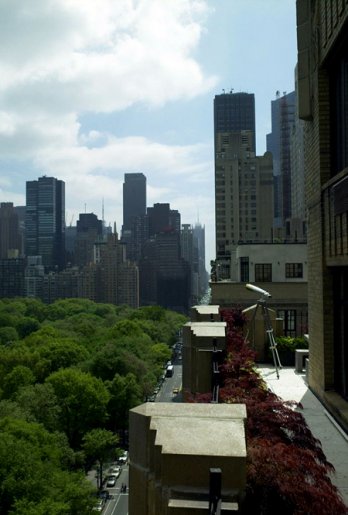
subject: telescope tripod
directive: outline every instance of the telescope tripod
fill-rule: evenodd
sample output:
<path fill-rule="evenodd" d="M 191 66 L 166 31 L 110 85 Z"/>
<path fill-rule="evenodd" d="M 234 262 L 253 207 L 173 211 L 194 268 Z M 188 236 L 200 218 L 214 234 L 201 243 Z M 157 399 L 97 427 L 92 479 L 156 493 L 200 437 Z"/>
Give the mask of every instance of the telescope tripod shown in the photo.
<path fill-rule="evenodd" d="M 279 369 L 282 368 L 277 348 L 277 345 L 275 341 L 273 329 L 270 318 L 268 308 L 267 308 L 265 299 L 263 297 L 257 301 L 257 303 L 254 307 L 254 312 L 250 322 L 250 326 L 253 326 L 254 330 L 254 339 L 255 337 L 255 320 L 258 309 L 260 307 L 263 317 L 264 324 L 266 333 L 267 333 L 269 344 L 269 348 L 271 351 L 273 361 L 276 372 L 277 377 L 279 380 Z M 245 339 L 245 341 L 248 337 L 250 330 L 248 329 Z"/>

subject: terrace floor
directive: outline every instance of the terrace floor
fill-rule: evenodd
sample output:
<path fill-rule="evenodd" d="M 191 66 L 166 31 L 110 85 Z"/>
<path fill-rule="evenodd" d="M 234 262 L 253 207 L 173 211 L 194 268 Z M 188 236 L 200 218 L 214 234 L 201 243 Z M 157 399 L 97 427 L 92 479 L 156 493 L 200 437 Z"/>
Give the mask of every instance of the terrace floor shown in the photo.
<path fill-rule="evenodd" d="M 320 440 L 324 452 L 329 462 L 334 465 L 336 472 L 332 476 L 332 481 L 338 488 L 344 501 L 348 508 L 348 436 L 338 425 L 329 414 L 321 403 L 308 387 L 305 374 L 295 372 L 294 367 L 285 367 L 279 370 L 279 379 L 277 379 L 275 368 L 270 365 L 259 365 L 258 369 L 271 390 L 284 400 L 294 400 L 301 403 L 304 409 L 298 409 L 303 415 L 313 435 Z"/>

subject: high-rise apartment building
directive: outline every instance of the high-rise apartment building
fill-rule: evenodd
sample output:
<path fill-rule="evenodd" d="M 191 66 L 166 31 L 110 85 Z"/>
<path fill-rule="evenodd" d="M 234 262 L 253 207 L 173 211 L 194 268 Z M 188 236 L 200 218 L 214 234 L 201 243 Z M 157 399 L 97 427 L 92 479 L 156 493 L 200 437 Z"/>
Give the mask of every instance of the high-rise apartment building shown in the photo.
<path fill-rule="evenodd" d="M 240 242 L 250 242 L 263 241 L 271 239 L 273 220 L 273 205 L 272 156 L 268 153 L 261 157 L 256 157 L 255 114 L 255 103 L 254 94 L 244 93 L 235 93 L 231 92 L 216 95 L 214 101 L 214 133 L 215 155 L 215 213 L 216 235 L 216 265 L 219 279 L 233 279 L 235 275 L 234 256 L 236 245 Z"/>
<path fill-rule="evenodd" d="M 37 180 L 26 182 L 26 192 L 25 247 L 27 256 L 42 256 L 42 262 L 46 269 L 60 269 L 64 268 L 65 260 L 65 183 L 55 178 L 43 176 Z"/>
<path fill-rule="evenodd" d="M 272 241 L 273 211 L 273 175 L 272 156 L 269 152 L 259 157 L 252 151 L 254 135 L 252 131 L 242 130 L 215 134 L 215 213 L 216 235 L 216 256 L 219 279 L 234 279 L 237 271 L 234 265 L 234 255 L 236 247 L 239 243 L 251 243 Z"/>
<path fill-rule="evenodd" d="M 134 308 L 139 307 L 139 288 L 138 269 L 136 265 L 126 260 L 125 247 L 119 240 L 115 229 L 114 233 L 108 235 L 106 241 L 96 242 L 95 249 L 96 278 L 95 285 L 95 301 L 100 302 L 111 303 L 116 305 L 123 304 L 127 304 Z"/>
<path fill-rule="evenodd" d="M 290 144 L 292 131 L 295 121 L 295 114 L 296 108 L 295 103 L 295 92 L 285 93 L 281 97 L 279 92 L 277 92 L 277 98 L 271 102 L 271 110 L 272 132 L 267 135 L 267 151 L 271 152 L 273 156 L 274 194 L 274 223 L 275 227 L 283 227 L 287 219 L 291 217 L 291 173 Z"/>

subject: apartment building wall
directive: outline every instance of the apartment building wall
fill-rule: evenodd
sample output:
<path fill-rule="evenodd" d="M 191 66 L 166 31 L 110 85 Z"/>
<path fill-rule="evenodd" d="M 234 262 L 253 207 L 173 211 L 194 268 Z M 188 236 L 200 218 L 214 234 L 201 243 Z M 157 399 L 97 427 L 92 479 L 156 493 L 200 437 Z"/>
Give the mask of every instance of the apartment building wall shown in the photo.
<path fill-rule="evenodd" d="M 339 420 L 348 427 L 348 417 L 345 413 L 348 406 L 348 379 L 346 371 L 348 367 L 348 353 L 346 343 L 348 334 L 346 325 L 347 315 L 346 302 L 348 298 L 347 280 L 348 270 L 348 240 L 346 231 L 348 212 L 348 109 L 346 99 L 348 84 L 347 64 L 348 60 L 348 5 L 343 0 L 332 2 L 297 0 L 298 77 L 299 115 L 305 122 L 304 133 L 306 188 L 308 215 L 308 289 L 310 358 L 309 385 Z"/>

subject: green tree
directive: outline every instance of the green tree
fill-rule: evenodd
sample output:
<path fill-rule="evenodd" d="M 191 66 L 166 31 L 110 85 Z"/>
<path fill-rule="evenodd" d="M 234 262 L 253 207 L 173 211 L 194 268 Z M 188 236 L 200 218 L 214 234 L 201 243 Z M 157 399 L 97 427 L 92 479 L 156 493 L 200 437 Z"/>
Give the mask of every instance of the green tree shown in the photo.
<path fill-rule="evenodd" d="M 20 389 L 15 398 L 17 405 L 28 414 L 31 419 L 37 422 L 42 423 L 47 430 L 54 431 L 59 427 L 60 422 L 61 408 L 59 404 L 52 385 L 48 383 L 42 384 L 38 383 Z"/>
<path fill-rule="evenodd" d="M 15 401 L 6 399 L 0 400 L 0 420 L 7 417 L 16 418 L 28 421 L 34 421 L 26 407 L 21 406 Z"/>
<path fill-rule="evenodd" d="M 61 513 L 74 514 L 89 514 L 93 504 L 91 494 L 92 488 L 85 478 L 82 472 L 72 473 L 65 468 L 64 464 L 68 450 L 66 441 L 55 434 L 51 434 L 39 424 L 31 423 L 21 420 L 15 420 L 8 417 L 0 421 L 0 499 L 1 513 L 8 513 L 27 514 L 26 507 L 28 507 L 29 513 L 42 513 L 41 506 L 47 503 L 47 513 L 59 513 L 58 511 L 50 511 L 49 505 L 66 507 Z M 35 506 L 39 507 L 36 512 L 33 510 Z"/>
<path fill-rule="evenodd" d="M 162 364 L 169 360 L 171 358 L 172 352 L 170 348 L 165 344 L 159 343 L 155 343 L 157 344 L 152 345 L 150 349 L 152 359 L 153 359 L 154 363 L 158 364 Z"/>
<path fill-rule="evenodd" d="M 20 338 L 24 338 L 32 333 L 37 331 L 40 327 L 40 323 L 34 318 L 30 317 L 22 317 L 18 322 L 16 326 L 17 331 L 20 337 Z"/>
<path fill-rule="evenodd" d="M 11 344 L 19 338 L 17 331 L 14 327 L 6 326 L 4 327 L 0 327 L 0 343 L 3 345 L 9 345 Z"/>
<path fill-rule="evenodd" d="M 52 386 L 61 409 L 60 422 L 60 429 L 64 431 L 68 438 L 70 446 L 75 449 L 79 447 L 83 435 L 88 431 L 93 428 L 103 424 L 107 418 L 107 413 L 106 409 L 110 396 L 109 392 L 102 381 L 89 374 L 76 369 L 71 368 L 69 369 L 62 369 L 52 374 L 47 378 L 46 382 Z"/>
<path fill-rule="evenodd" d="M 19 365 L 14 367 L 12 371 L 6 375 L 3 381 L 3 396 L 6 398 L 10 398 L 22 387 L 30 385 L 35 382 L 35 377 L 32 371 L 26 366 Z"/>
<path fill-rule="evenodd" d="M 68 368 L 77 365 L 81 362 L 85 361 L 88 357 L 88 351 L 81 345 L 77 343 L 72 339 L 68 338 L 63 338 L 61 339 L 57 339 L 48 342 L 37 349 L 40 358 L 44 360 L 46 364 L 47 375 L 61 368 Z"/>
<path fill-rule="evenodd" d="M 113 434 L 112 432 L 101 428 L 97 428 L 90 431 L 84 435 L 82 447 L 84 449 L 87 459 L 93 462 L 97 461 L 98 465 L 98 488 L 102 488 L 103 480 L 103 468 L 105 461 L 109 458 L 111 454 L 115 455 L 115 450 L 119 440 L 118 436 Z"/>
<path fill-rule="evenodd" d="M 111 396 L 108 406 L 108 410 L 110 415 L 110 423 L 113 429 L 123 429 L 128 428 L 129 410 L 141 403 L 143 397 L 141 388 L 134 374 L 129 373 L 124 378 L 118 374 L 115 375 L 112 381 L 105 382 L 108 388 Z"/>

